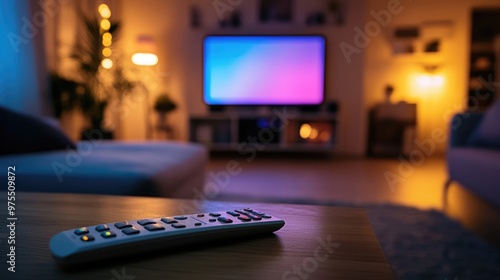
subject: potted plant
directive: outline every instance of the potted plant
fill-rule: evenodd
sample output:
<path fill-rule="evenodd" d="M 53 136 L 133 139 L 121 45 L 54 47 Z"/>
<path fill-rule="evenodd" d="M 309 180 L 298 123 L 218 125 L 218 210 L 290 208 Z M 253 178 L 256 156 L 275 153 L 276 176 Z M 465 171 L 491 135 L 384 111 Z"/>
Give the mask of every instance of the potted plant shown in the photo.
<path fill-rule="evenodd" d="M 112 22 L 108 30 L 102 30 L 98 19 L 84 16 L 82 32 L 78 37 L 69 57 L 76 67 L 71 73 L 72 77 L 63 77 L 56 73 L 52 74 L 52 95 L 56 115 L 60 116 L 62 112 L 77 109 L 83 114 L 86 123 L 81 138 L 86 139 L 90 131 L 100 131 L 103 139 L 113 139 L 113 132 L 103 127 L 103 122 L 106 110 L 109 104 L 113 101 L 121 102 L 123 97 L 136 91 L 137 87 L 144 86 L 138 81 L 132 80 L 125 75 L 123 66 L 120 64 L 117 56 L 113 56 L 113 65 L 111 69 L 104 69 L 101 63 L 105 57 L 103 53 L 103 33 L 110 33 L 115 43 L 120 25 L 116 22 Z"/>
<path fill-rule="evenodd" d="M 160 129 L 167 130 L 169 129 L 166 119 L 167 119 L 167 114 L 172 111 L 174 111 L 177 107 L 176 103 L 173 101 L 167 93 L 162 93 L 155 99 L 154 110 L 157 112 L 158 116 L 159 124 L 158 126 Z"/>

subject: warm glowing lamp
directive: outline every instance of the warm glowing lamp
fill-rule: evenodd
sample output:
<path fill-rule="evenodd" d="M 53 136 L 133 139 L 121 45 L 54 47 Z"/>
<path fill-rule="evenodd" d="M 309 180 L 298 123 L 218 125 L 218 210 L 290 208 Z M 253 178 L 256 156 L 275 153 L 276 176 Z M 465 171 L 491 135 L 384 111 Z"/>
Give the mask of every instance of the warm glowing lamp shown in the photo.
<path fill-rule="evenodd" d="M 101 16 L 101 17 L 105 19 L 110 18 L 111 14 L 111 12 L 109 8 L 106 4 L 100 4 L 98 8 L 99 13 Z"/>
<path fill-rule="evenodd" d="M 444 83 L 444 79 L 442 76 L 438 75 L 422 75 L 418 77 L 416 81 L 418 86 L 423 88 L 438 87 L 442 86 Z"/>
<path fill-rule="evenodd" d="M 109 20 L 107 19 L 103 19 L 102 21 L 101 19 L 100 25 L 101 29 L 105 30 L 109 30 L 111 26 L 111 24 Z"/>
<path fill-rule="evenodd" d="M 107 58 L 106 58 L 101 61 L 101 66 L 106 69 L 111 69 L 113 65 L 113 63 L 111 59 Z"/>
<path fill-rule="evenodd" d="M 426 65 L 428 66 L 424 66 L 426 73 L 418 76 L 416 80 L 417 85 L 422 88 L 435 88 L 440 87 L 444 84 L 444 80 L 443 76 L 436 74 L 435 73 L 435 72 L 438 67 L 437 65 Z"/>
<path fill-rule="evenodd" d="M 112 51 L 109 47 L 105 47 L 102 51 L 103 56 L 107 57 L 111 56 L 112 52 Z"/>
<path fill-rule="evenodd" d="M 144 66 L 152 66 L 158 64 L 158 57 L 155 53 L 155 46 L 154 42 L 152 38 L 148 36 L 139 36 L 137 42 L 137 46 L 139 51 L 133 54 L 131 59 L 134 64 Z"/>
<path fill-rule="evenodd" d="M 134 64 L 144 66 L 152 66 L 157 64 L 158 62 L 158 56 L 152 53 L 136 53 L 134 54 L 133 54 L 131 59 Z"/>
<path fill-rule="evenodd" d="M 306 124 L 302 124 L 299 131 L 299 134 L 302 139 L 308 139 L 311 135 L 313 130 L 311 126 L 309 124 L 305 123 Z"/>

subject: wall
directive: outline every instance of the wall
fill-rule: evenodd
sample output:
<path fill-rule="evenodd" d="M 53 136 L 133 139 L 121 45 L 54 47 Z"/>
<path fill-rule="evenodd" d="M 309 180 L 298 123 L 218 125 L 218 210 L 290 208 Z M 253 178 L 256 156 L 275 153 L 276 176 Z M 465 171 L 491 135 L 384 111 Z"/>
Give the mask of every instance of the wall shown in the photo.
<path fill-rule="evenodd" d="M 326 99 L 339 101 L 341 108 L 338 153 L 360 155 L 364 153 L 365 125 L 366 113 L 361 105 L 363 101 L 363 54 L 355 55 L 349 63 L 338 47 L 341 42 L 353 40 L 352 30 L 354 26 L 363 25 L 365 0 L 349 1 L 347 7 L 346 22 L 341 26 L 308 27 L 304 24 L 306 15 L 313 11 L 322 11 L 326 6 L 327 0 L 295 0 L 294 21 L 288 24 L 261 24 L 258 20 L 258 0 L 244 0 L 234 8 L 241 12 L 243 25 L 240 29 L 231 30 L 218 28 L 218 13 L 214 5 L 217 1 L 195 0 L 176 1 L 172 0 L 148 0 L 142 1 L 124 0 L 122 4 L 121 16 L 123 20 L 124 33 L 121 39 L 126 52 L 133 53 L 137 36 L 142 34 L 151 35 L 157 42 L 159 62 L 153 71 L 157 75 L 165 75 L 158 84 L 153 83 L 151 100 L 158 91 L 167 90 L 180 104 L 180 108 L 173 115 L 171 121 L 175 123 L 181 139 L 187 139 L 188 115 L 204 113 L 207 109 L 202 100 L 202 38 L 208 34 L 225 34 L 229 33 L 250 34 L 302 34 L 323 33 L 328 39 L 328 52 L 326 88 Z M 142 112 L 125 117 L 124 137 L 131 139 L 140 138 L 144 133 L 141 127 L 143 123 Z M 197 29 L 190 28 L 189 15 L 191 6 L 196 6 L 201 12 L 202 26 Z"/>
<path fill-rule="evenodd" d="M 260 24 L 257 18 L 258 0 L 231 1 L 239 4 L 234 8 L 241 12 L 243 26 L 233 31 L 219 28 L 217 23 L 219 18 L 214 3 L 230 3 L 225 0 L 216 1 L 196 0 L 146 0 L 142 1 L 126 0 L 106 0 L 113 12 L 112 18 L 121 20 L 123 29 L 119 44 L 125 58 L 137 51 L 137 36 L 148 35 L 155 39 L 159 61 L 157 66 L 140 68 L 140 72 L 149 85 L 149 96 L 137 96 L 125 102 L 125 109 L 117 112 L 121 125 L 121 137 L 125 139 L 146 139 L 146 114 L 158 93 L 166 91 L 179 103 L 179 109 L 173 113 L 170 120 L 177 130 L 177 138 L 187 140 L 189 115 L 207 112 L 202 100 L 202 85 L 201 44 L 203 36 L 215 33 L 294 34 L 323 33 L 328 39 L 328 65 L 326 87 L 326 100 L 338 100 L 341 106 L 337 153 L 352 155 L 363 155 L 366 147 L 367 111 L 375 104 L 383 100 L 384 85 L 391 84 L 395 87 L 394 101 L 404 100 L 418 103 L 418 139 L 430 139 L 435 128 L 446 132 L 451 113 L 465 109 L 467 83 L 470 28 L 470 11 L 473 6 L 499 6 L 500 2 L 493 0 L 448 0 L 432 1 L 360 0 L 346 1 L 346 21 L 342 26 L 306 27 L 304 23 L 306 15 L 313 11 L 322 10 L 328 0 L 295 0 L 294 22 L 287 24 Z M 443 38 L 442 52 L 434 55 L 413 54 L 393 55 L 390 42 L 390 31 L 395 27 L 421 24 L 435 21 L 447 21 L 451 23 L 451 34 Z M 399 4 L 403 11 L 393 15 L 386 26 L 379 26 L 380 30 L 370 36 L 367 44 L 350 53 L 346 46 L 355 46 L 359 30 L 364 30 L 366 24 L 374 21 L 373 13 L 388 9 L 388 3 Z M 425 73 L 422 66 L 426 64 L 440 65 L 435 74 L 442 76 L 444 80 L 443 85 L 434 87 L 421 87 L 415 81 Z M 60 41 L 72 41 L 68 37 L 75 34 L 71 16 L 75 12 L 61 13 L 64 18 L 57 32 Z M 196 30 L 190 27 L 189 11 L 193 5 L 200 9 L 202 26 Z M 100 1 L 85 1 L 88 10 L 96 9 Z M 438 143 L 438 153 L 444 152 L 446 143 Z M 149 120 L 154 124 L 156 118 L 152 113 Z"/>
<path fill-rule="evenodd" d="M 35 115 L 44 115 L 49 114 L 50 108 L 50 103 L 47 86 L 43 42 L 44 37 L 43 30 L 43 20 L 37 21 L 38 17 L 34 20 L 33 15 L 40 12 L 42 16 L 44 15 L 40 5 L 35 1 L 23 0 L 19 1 L 9 0 L 2 2 L 1 6 L 2 10 L 2 19 L 0 22 L 0 33 L 4 37 L 0 41 L 0 51 L 2 54 L 2 62 L 0 65 L 0 105 L 22 112 Z"/>
<path fill-rule="evenodd" d="M 364 71 L 365 78 L 364 105 L 366 110 L 383 99 L 384 85 L 391 84 L 395 87 L 394 101 L 404 100 L 417 103 L 418 109 L 418 137 L 421 141 L 432 138 L 433 131 L 448 131 L 448 126 L 451 114 L 465 109 L 467 95 L 470 43 L 471 11 L 473 7 L 485 7 L 500 6 L 500 2 L 495 0 L 442 0 L 438 1 L 430 0 L 421 0 L 417 1 L 400 1 L 401 13 L 393 14 L 385 27 L 381 26 L 380 31 L 377 35 L 370 37 L 370 41 L 364 50 L 366 57 Z M 428 54 L 418 53 L 393 55 L 389 33 L 394 27 L 409 26 L 422 26 L 426 22 L 437 22 L 447 21 L 451 23 L 451 33 L 443 38 L 442 52 L 435 54 Z M 433 75 L 438 75 L 442 77 L 444 82 L 442 86 L 423 86 L 418 83 L 418 78 L 426 74 L 423 65 L 439 65 Z M 372 12 L 380 13 L 381 9 L 387 11 L 388 0 L 367 0 L 366 22 L 375 21 Z M 446 143 L 434 142 L 437 146 L 437 154 L 441 154 L 445 151 Z"/>

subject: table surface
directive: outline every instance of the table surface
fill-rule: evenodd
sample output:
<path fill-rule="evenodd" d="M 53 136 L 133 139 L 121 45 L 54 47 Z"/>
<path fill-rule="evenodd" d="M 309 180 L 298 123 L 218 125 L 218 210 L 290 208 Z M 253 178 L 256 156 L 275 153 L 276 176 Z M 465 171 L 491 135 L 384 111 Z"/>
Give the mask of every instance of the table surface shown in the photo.
<path fill-rule="evenodd" d="M 277 204 L 198 201 L 158 198 L 93 195 L 32 193 L 16 192 L 16 225 L 15 232 L 16 260 L 15 273 L 7 271 L 6 253 L 9 248 L 6 225 L 0 225 L 0 279 L 111 279 L 115 280 L 166 279 L 358 279 L 393 279 L 393 274 L 364 210 L 360 208 L 354 208 Z M 50 238 L 60 231 L 107 222 L 167 216 L 190 213 L 238 209 L 250 207 L 276 216 L 286 221 L 285 226 L 273 234 L 232 242 L 228 240 L 217 241 L 215 245 L 201 245 L 144 255 L 86 264 L 70 269 L 61 269 L 52 259 L 48 246 Z M 6 192 L 0 192 L 1 222 L 8 225 Z"/>

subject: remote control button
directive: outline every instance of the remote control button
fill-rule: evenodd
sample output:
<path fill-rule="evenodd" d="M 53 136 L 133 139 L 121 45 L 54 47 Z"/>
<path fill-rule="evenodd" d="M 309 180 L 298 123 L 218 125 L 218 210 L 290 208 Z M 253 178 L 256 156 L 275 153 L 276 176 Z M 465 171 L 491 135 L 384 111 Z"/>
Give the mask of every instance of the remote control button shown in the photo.
<path fill-rule="evenodd" d="M 197 214 L 197 217 L 204 217 L 206 215 L 202 214 Z"/>
<path fill-rule="evenodd" d="M 87 242 L 95 240 L 95 239 L 92 235 L 88 234 L 87 235 L 83 235 L 80 239 L 85 242 Z"/>
<path fill-rule="evenodd" d="M 243 215 L 238 217 L 239 220 L 247 222 L 247 221 L 251 221 L 252 220 L 248 217 Z"/>
<path fill-rule="evenodd" d="M 198 222 L 193 225 L 197 226 L 201 226 L 203 224 L 199 222 Z"/>
<path fill-rule="evenodd" d="M 253 220 L 261 220 L 262 218 L 260 216 L 254 215 L 250 213 L 247 213 L 247 216 Z"/>
<path fill-rule="evenodd" d="M 187 225 L 176 223 L 170 225 L 173 227 L 176 228 L 185 228 L 186 226 Z"/>
<path fill-rule="evenodd" d="M 150 225 L 146 225 L 145 228 L 149 231 L 153 231 L 162 230 L 166 229 L 164 227 L 158 224 L 148 224 Z"/>
<path fill-rule="evenodd" d="M 247 212 L 243 210 L 234 210 L 235 212 L 245 215 L 247 214 Z"/>
<path fill-rule="evenodd" d="M 233 211 L 227 211 L 226 213 L 235 217 L 241 216 L 240 215 L 240 214 Z"/>
<path fill-rule="evenodd" d="M 153 224 L 157 223 L 153 220 L 147 219 L 142 219 L 144 220 L 139 220 L 136 222 L 142 226 L 144 226 L 149 224 Z"/>
<path fill-rule="evenodd" d="M 125 221 L 123 222 L 118 222 L 114 224 L 115 227 L 119 229 L 122 229 L 128 227 L 132 227 L 131 223 L 130 225 L 129 222 Z"/>
<path fill-rule="evenodd" d="M 101 235 L 102 237 L 107 238 L 116 237 L 116 234 L 114 232 L 110 231 L 104 231 L 106 232 L 102 232 Z"/>
<path fill-rule="evenodd" d="M 246 209 L 242 209 L 247 212 L 251 212 L 254 210 L 250 208 L 244 208 Z"/>
<path fill-rule="evenodd" d="M 187 218 L 187 216 L 175 216 L 174 219 L 179 220 L 186 220 Z"/>
<path fill-rule="evenodd" d="M 222 215 L 218 213 L 217 213 L 210 213 L 209 215 L 213 217 L 218 217 Z"/>
<path fill-rule="evenodd" d="M 230 223 L 234 222 L 229 218 L 225 217 L 221 216 L 223 217 L 219 217 L 218 220 L 219 221 L 223 223 Z"/>
<path fill-rule="evenodd" d="M 133 227 L 128 227 L 122 230 L 123 233 L 127 235 L 137 234 L 141 232 L 136 228 L 132 226 Z"/>
<path fill-rule="evenodd" d="M 252 215 L 256 215 L 263 218 L 270 218 L 272 217 L 262 212 L 254 211 L 250 213 L 254 214 Z"/>
<path fill-rule="evenodd" d="M 102 224 L 95 227 L 96 232 L 97 231 L 100 232 L 107 230 L 109 230 L 109 228 L 106 224 Z"/>
<path fill-rule="evenodd" d="M 162 221 L 165 223 L 170 224 L 177 223 L 177 220 L 170 218 L 169 218 L 163 217 L 165 218 L 161 218 L 161 222 Z"/>
<path fill-rule="evenodd" d="M 88 229 L 85 227 L 80 227 L 82 228 L 75 229 L 74 233 L 77 235 L 81 235 L 84 234 L 89 233 Z"/>
<path fill-rule="evenodd" d="M 212 218 L 208 220 L 210 221 L 208 222 L 216 222 L 216 219 Z"/>

